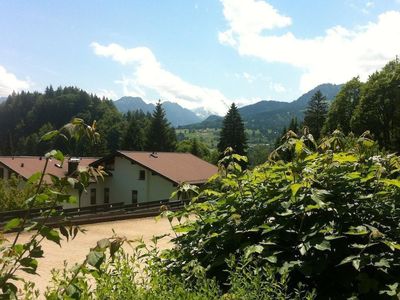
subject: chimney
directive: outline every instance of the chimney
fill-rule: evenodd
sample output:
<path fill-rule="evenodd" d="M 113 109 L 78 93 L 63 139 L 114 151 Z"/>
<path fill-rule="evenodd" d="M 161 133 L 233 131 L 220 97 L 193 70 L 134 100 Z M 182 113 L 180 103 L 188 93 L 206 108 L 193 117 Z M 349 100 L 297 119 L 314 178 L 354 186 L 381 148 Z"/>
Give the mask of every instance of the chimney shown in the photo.
<path fill-rule="evenodd" d="M 24 167 L 24 163 L 21 163 L 20 167 L 21 166 L 22 169 Z"/>
<path fill-rule="evenodd" d="M 77 170 L 80 160 L 79 158 L 72 157 L 68 159 L 68 170 L 67 175 L 71 175 L 72 174 Z"/>

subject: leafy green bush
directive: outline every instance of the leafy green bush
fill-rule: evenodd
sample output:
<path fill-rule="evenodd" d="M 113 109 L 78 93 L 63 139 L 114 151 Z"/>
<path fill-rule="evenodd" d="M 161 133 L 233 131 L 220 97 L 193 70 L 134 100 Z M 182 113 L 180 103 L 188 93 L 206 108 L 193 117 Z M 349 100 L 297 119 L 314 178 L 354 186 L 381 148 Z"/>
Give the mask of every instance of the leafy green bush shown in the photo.
<path fill-rule="evenodd" d="M 220 283 L 228 283 L 227 260 L 233 253 L 236 257 L 243 255 L 262 266 L 271 266 L 277 268 L 281 274 L 288 274 L 288 288 L 291 292 L 301 283 L 310 290 L 315 289 L 320 299 L 355 297 L 359 296 L 364 298 L 393 297 L 400 292 L 400 198 L 400 158 L 392 154 L 377 154 L 377 148 L 366 132 L 360 139 L 345 138 L 337 130 L 332 136 L 327 137 L 318 147 L 310 135 L 299 138 L 293 134 L 288 136 L 286 141 L 272 156 L 279 157 L 280 152 L 288 148 L 295 155 L 291 162 L 277 161 L 268 162 L 250 171 L 242 172 L 239 162 L 245 158 L 232 154 L 222 159 L 220 174 L 210 180 L 210 187 L 202 192 L 185 211 L 168 216 L 177 218 L 180 224 L 174 228 L 177 236 L 174 240 L 176 246 L 163 255 L 165 265 L 172 274 L 182 274 L 187 277 L 182 270 L 195 259 L 206 269 L 209 277 L 216 277 Z M 204 202 L 198 200 L 206 198 Z"/>
<path fill-rule="evenodd" d="M 53 272 L 53 285 L 47 289 L 46 298 L 51 300 L 62 299 L 151 299 L 190 300 L 245 299 L 251 300 L 288 299 L 313 299 L 315 294 L 305 292 L 301 288 L 290 294 L 286 287 L 286 279 L 284 275 L 279 282 L 275 278 L 273 269 L 261 268 L 249 262 L 243 263 L 237 263 L 233 257 L 228 260 L 228 280 L 230 287 L 225 293 L 220 289 L 216 280 L 206 276 L 206 270 L 193 260 L 181 270 L 192 279 L 187 281 L 178 274 L 174 275 L 165 272 L 162 265 L 158 263 L 160 254 L 157 247 L 149 247 L 142 243 L 135 247 L 132 254 L 128 254 L 121 249 L 123 239 L 115 238 L 105 239 L 98 242 L 97 246 L 92 249 L 84 263 L 69 269 Z M 117 247 L 118 251 L 113 252 Z"/>
<path fill-rule="evenodd" d="M 13 175 L 10 179 L 0 179 L 0 211 L 6 211 L 13 210 L 24 209 L 28 208 L 26 201 L 34 192 L 34 188 L 30 185 L 26 185 L 24 181 L 20 178 Z"/>

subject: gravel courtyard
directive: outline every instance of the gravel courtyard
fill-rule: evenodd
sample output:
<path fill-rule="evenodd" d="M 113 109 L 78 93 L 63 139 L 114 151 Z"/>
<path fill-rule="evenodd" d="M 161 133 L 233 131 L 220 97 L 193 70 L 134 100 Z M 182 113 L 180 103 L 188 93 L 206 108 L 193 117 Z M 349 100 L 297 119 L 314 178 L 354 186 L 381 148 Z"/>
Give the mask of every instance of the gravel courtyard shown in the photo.
<path fill-rule="evenodd" d="M 51 277 L 51 269 L 56 268 L 62 268 L 65 260 L 70 265 L 84 260 L 90 249 L 95 246 L 97 241 L 114 235 L 112 231 L 114 229 L 115 233 L 120 236 L 124 236 L 128 239 L 132 240 L 142 238 L 145 242 L 149 242 L 153 236 L 160 235 L 168 233 L 172 233 L 168 220 L 164 218 L 157 221 L 153 216 L 148 218 L 123 220 L 119 221 L 99 223 L 80 226 L 88 231 L 84 234 L 79 233 L 75 239 L 68 242 L 63 239 L 61 249 L 57 244 L 44 240 L 43 245 L 44 257 L 39 259 L 39 266 L 37 271 L 40 276 L 28 275 L 24 274 L 24 278 L 33 281 L 40 290 L 44 291 Z M 159 247 L 163 249 L 171 246 L 168 236 L 159 241 Z M 30 235 L 24 233 L 21 237 L 21 241 L 26 241 Z M 7 237 L 11 240 L 14 235 L 10 235 Z"/>

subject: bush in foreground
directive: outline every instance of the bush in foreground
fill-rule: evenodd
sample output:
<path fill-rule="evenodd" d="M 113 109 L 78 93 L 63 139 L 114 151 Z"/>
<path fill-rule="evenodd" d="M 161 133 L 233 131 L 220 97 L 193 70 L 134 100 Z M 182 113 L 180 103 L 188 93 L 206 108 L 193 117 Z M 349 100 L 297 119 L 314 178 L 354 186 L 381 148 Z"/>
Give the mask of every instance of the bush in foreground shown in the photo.
<path fill-rule="evenodd" d="M 47 289 L 46 298 L 51 300 L 62 299 L 129 299 L 196 300 L 215 300 L 220 299 L 231 300 L 238 299 L 259 300 L 276 299 L 280 300 L 291 299 L 313 299 L 315 295 L 303 291 L 301 286 L 291 294 L 286 287 L 286 276 L 277 281 L 273 269 L 263 268 L 255 266 L 249 262 L 239 264 L 233 257 L 227 260 L 227 266 L 229 289 L 223 292 L 216 279 L 206 277 L 206 270 L 194 261 L 184 267 L 182 271 L 190 276 L 190 280 L 185 280 L 179 275 L 172 275 L 165 272 L 161 265 L 157 263 L 159 256 L 157 248 L 149 248 L 142 243 L 134 249 L 133 253 L 128 254 L 121 249 L 120 239 L 104 239 L 91 251 L 83 264 L 76 266 L 69 270 L 53 271 L 53 285 Z"/>
<path fill-rule="evenodd" d="M 276 158 L 250 171 L 242 172 L 239 164 L 244 158 L 232 153 L 223 159 L 219 175 L 211 179 L 210 188 L 200 193 L 198 199 L 205 198 L 204 202 L 193 202 L 186 210 L 169 217 L 176 217 L 180 223 L 175 229 L 177 236 L 174 240 L 176 247 L 164 254 L 164 265 L 173 273 L 188 277 L 183 271 L 194 259 L 206 269 L 210 278 L 216 277 L 222 287 L 230 283 L 226 260 L 232 255 L 238 257 L 243 255 L 260 266 L 269 266 L 288 276 L 288 292 L 294 291 L 299 284 L 303 284 L 309 290 L 315 289 L 320 299 L 357 297 L 374 299 L 395 297 L 400 291 L 400 270 L 400 159 L 397 155 L 379 153 L 375 144 L 366 134 L 358 139 L 344 137 L 337 130 L 332 136 L 327 138 L 318 147 L 310 135 L 299 138 L 293 133 L 288 134 L 286 142 L 273 154 Z M 287 162 L 279 160 L 279 153 L 292 150 L 294 160 Z M 197 217 L 184 220 L 189 214 Z"/>

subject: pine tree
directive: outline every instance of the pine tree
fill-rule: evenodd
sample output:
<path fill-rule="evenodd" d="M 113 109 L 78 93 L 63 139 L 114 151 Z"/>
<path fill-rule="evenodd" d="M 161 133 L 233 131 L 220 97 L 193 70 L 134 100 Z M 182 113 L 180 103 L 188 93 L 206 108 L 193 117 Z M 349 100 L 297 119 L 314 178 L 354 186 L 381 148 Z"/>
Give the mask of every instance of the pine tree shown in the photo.
<path fill-rule="evenodd" d="M 151 122 L 147 132 L 147 137 L 146 150 L 151 151 L 175 151 L 176 141 L 176 136 L 175 131 L 167 120 L 166 118 L 164 109 L 163 109 L 160 100 L 156 105 L 156 106 L 151 118 Z"/>
<path fill-rule="evenodd" d="M 235 104 L 233 103 L 224 119 L 220 135 L 220 139 L 218 145 L 218 149 L 220 153 L 223 153 L 227 147 L 233 148 L 234 152 L 241 155 L 246 155 L 247 145 L 247 139 L 245 133 L 244 125 L 238 110 Z"/>
<path fill-rule="evenodd" d="M 316 140 L 320 138 L 322 128 L 325 121 L 327 115 L 328 107 L 325 96 L 318 90 L 313 96 L 310 101 L 306 110 L 304 118 L 304 125 L 308 127 L 311 133 Z"/>

